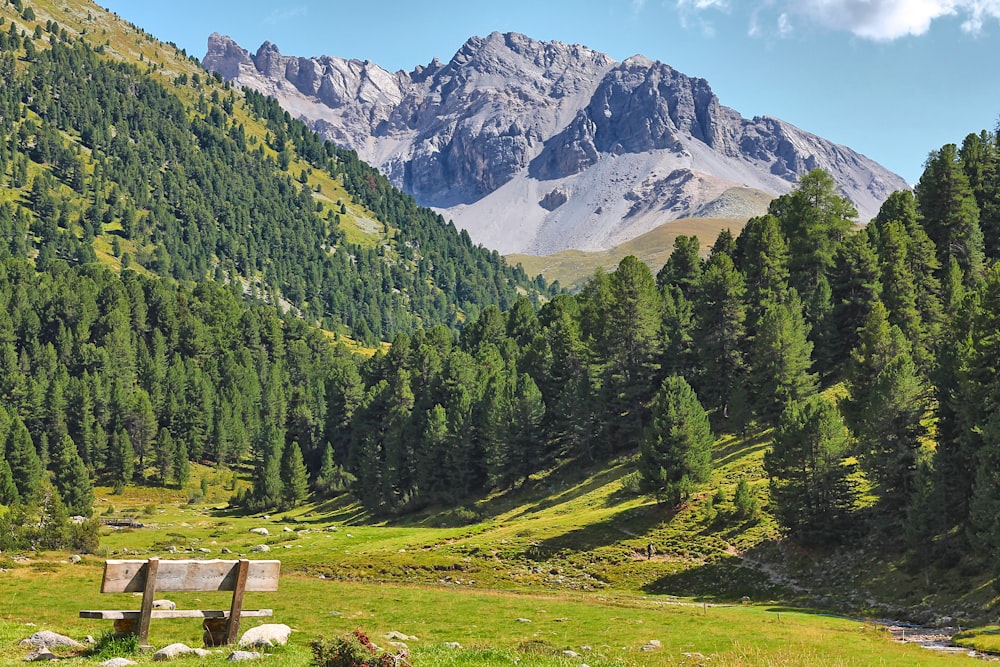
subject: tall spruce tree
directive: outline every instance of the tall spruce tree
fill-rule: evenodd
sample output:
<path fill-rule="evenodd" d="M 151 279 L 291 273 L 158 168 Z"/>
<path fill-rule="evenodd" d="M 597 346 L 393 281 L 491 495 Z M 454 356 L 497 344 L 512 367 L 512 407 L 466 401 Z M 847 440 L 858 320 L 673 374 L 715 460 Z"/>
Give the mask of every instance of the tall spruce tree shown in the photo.
<path fill-rule="evenodd" d="M 639 471 L 647 485 L 660 501 L 678 504 L 689 496 L 697 484 L 708 479 L 711 471 L 711 447 L 714 439 L 707 414 L 689 384 L 680 376 L 671 376 L 665 379 L 653 400 L 651 422 L 644 431 L 640 445 Z"/>
<path fill-rule="evenodd" d="M 696 340 L 701 372 L 697 380 L 698 395 L 706 409 L 714 412 L 717 424 L 729 416 L 729 406 L 745 375 L 746 329 L 745 282 L 728 255 L 720 254 L 711 258 L 698 284 L 695 312 L 694 340 Z"/>
<path fill-rule="evenodd" d="M 67 509 L 72 515 L 91 516 L 94 499 L 94 493 L 90 478 L 83 461 L 78 452 L 76 445 L 68 434 L 64 434 L 52 451 L 50 467 L 53 473 L 53 479 L 54 485 Z"/>
<path fill-rule="evenodd" d="M 283 484 L 283 506 L 289 508 L 296 507 L 306 499 L 309 489 L 308 472 L 304 462 L 301 450 L 297 442 L 293 441 L 284 454 L 281 467 Z"/>
<path fill-rule="evenodd" d="M 782 414 L 776 429 L 772 448 L 765 454 L 764 467 L 770 478 L 770 490 L 776 518 L 784 531 L 792 538 L 804 544 L 821 544 L 835 542 L 842 538 L 850 525 L 850 516 L 857 494 L 850 480 L 852 469 L 847 460 L 849 453 L 849 434 L 835 405 L 819 394 L 801 402 L 788 404 Z"/>
<path fill-rule="evenodd" d="M 966 174 L 963 170 L 954 144 L 948 144 L 931 153 L 915 190 L 919 211 L 922 216 L 927 233 L 935 245 L 941 265 L 946 267 L 951 259 L 955 259 L 962 271 L 965 286 L 974 286 L 982 277 L 984 266 L 984 239 L 979 223 L 980 212 Z"/>
<path fill-rule="evenodd" d="M 764 312 L 758 323 L 757 332 L 751 343 L 748 358 L 750 392 L 750 402 L 756 416 L 766 424 L 775 424 L 786 404 L 801 401 L 814 394 L 817 388 L 816 374 L 810 372 L 812 345 L 808 338 L 809 329 L 802 312 L 802 304 L 792 290 L 785 302 L 770 302 L 766 304 Z"/>
<path fill-rule="evenodd" d="M 12 419 L 6 445 L 6 460 L 10 467 L 18 493 L 21 502 L 29 503 L 40 499 L 41 485 L 44 478 L 44 470 L 26 426 L 19 416 L 15 414 Z"/>
<path fill-rule="evenodd" d="M 927 392 L 909 352 L 910 347 L 902 330 L 889 322 L 887 308 L 877 302 L 860 333 L 860 344 L 852 354 L 847 377 L 848 396 L 844 406 L 845 419 L 855 434 L 861 465 L 874 483 L 875 490 L 889 516 L 899 517 L 917 490 L 916 479 L 922 438 L 927 434 L 921 423 L 926 408 Z"/>

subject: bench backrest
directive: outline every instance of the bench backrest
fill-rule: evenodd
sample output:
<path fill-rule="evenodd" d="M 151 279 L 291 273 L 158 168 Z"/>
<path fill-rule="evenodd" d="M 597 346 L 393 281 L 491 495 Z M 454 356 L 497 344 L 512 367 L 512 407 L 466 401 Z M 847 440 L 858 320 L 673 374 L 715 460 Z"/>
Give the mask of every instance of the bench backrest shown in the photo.
<path fill-rule="evenodd" d="M 239 572 L 239 561 L 223 560 L 159 560 L 153 590 L 166 592 L 236 591 Z M 103 593 L 145 592 L 148 564 L 147 560 L 107 560 L 105 566 L 101 589 Z M 280 560 L 250 560 L 244 591 L 278 591 Z"/>

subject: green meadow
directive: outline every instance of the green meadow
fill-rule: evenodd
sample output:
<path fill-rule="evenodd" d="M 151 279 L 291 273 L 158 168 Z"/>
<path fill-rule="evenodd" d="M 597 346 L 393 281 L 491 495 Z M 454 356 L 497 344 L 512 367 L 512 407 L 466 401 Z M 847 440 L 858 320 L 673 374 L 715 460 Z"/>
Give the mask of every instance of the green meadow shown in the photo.
<path fill-rule="evenodd" d="M 711 488 L 680 509 L 669 511 L 629 491 L 629 462 L 596 473 L 564 471 L 560 482 L 537 481 L 521 494 L 491 498 L 460 510 L 426 514 L 401 523 L 374 522 L 351 503 L 337 501 L 270 516 L 241 516 L 226 507 L 234 486 L 247 483 L 230 472 L 198 467 L 187 490 L 130 487 L 118 496 L 99 488 L 96 511 L 106 516 L 134 516 L 144 527 L 131 529 L 102 528 L 101 549 L 72 565 L 63 551 L 0 555 L 0 662 L 20 665 L 28 651 L 16 643 L 38 629 L 50 629 L 80 639 L 109 632 L 110 622 L 78 619 L 79 609 L 138 609 L 139 596 L 99 593 L 104 558 L 235 558 L 240 554 L 283 561 L 279 592 L 246 594 L 245 608 L 273 608 L 272 619 L 245 618 L 243 629 L 267 621 L 287 624 L 294 629 L 289 646 L 274 650 L 263 665 L 309 665 L 313 639 L 336 637 L 360 628 L 384 647 L 392 630 L 415 638 L 406 642 L 414 665 L 472 666 L 807 665 L 914 665 L 970 662 L 965 655 L 946 655 L 896 641 L 875 621 L 855 620 L 782 604 L 792 591 L 742 561 L 745 553 L 777 536 L 768 514 L 747 522 L 733 518 L 729 500 L 738 477 L 753 473 L 764 451 L 761 442 L 720 441 Z M 153 619 L 149 639 L 156 648 L 175 642 L 201 647 L 201 625 L 196 619 Z M 225 608 L 229 593 L 171 594 L 179 608 Z M 96 664 L 112 655 L 64 652 L 71 663 Z M 230 652 L 220 648 L 214 657 L 176 661 L 179 665 L 223 662 Z M 141 663 L 151 662 L 150 653 L 129 656 Z M 657 552 L 649 560 L 644 549 L 652 541 Z M 267 537 L 249 530 L 267 527 Z M 268 552 L 250 552 L 263 543 Z"/>

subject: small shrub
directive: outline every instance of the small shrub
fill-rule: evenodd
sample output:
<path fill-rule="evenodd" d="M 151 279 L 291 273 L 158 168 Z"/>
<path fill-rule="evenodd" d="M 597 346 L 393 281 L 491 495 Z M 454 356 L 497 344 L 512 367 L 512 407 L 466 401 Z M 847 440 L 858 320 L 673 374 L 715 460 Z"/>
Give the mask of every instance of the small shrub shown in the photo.
<path fill-rule="evenodd" d="M 344 636 L 327 640 L 320 637 L 311 643 L 313 655 L 313 664 L 317 667 L 411 667 L 404 652 L 393 654 L 378 650 L 364 632 L 359 628 Z"/>
<path fill-rule="evenodd" d="M 740 478 L 734 493 L 733 502 L 737 515 L 742 518 L 755 518 L 759 515 L 760 509 L 759 502 L 751 487 L 745 478 Z"/>
<path fill-rule="evenodd" d="M 637 496 L 643 493 L 645 489 L 642 476 L 637 470 L 624 475 L 621 479 L 622 490 L 624 493 Z"/>
<path fill-rule="evenodd" d="M 108 660 L 113 658 L 139 654 L 140 650 L 138 634 L 118 635 L 110 630 L 101 634 L 94 643 L 90 656 L 99 660 Z"/>

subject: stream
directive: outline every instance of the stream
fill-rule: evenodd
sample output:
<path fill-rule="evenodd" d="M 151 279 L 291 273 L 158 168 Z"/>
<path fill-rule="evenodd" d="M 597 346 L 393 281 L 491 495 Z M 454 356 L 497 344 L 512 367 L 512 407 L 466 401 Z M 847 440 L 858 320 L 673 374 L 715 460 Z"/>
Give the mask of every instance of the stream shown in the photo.
<path fill-rule="evenodd" d="M 888 630 L 896 641 L 907 643 L 916 643 L 929 650 L 945 653 L 961 654 L 987 661 L 1000 661 L 1000 657 L 970 649 L 956 646 L 951 643 L 952 636 L 960 631 L 957 627 L 932 627 L 909 624 L 896 621 L 881 621 L 877 624 Z"/>

